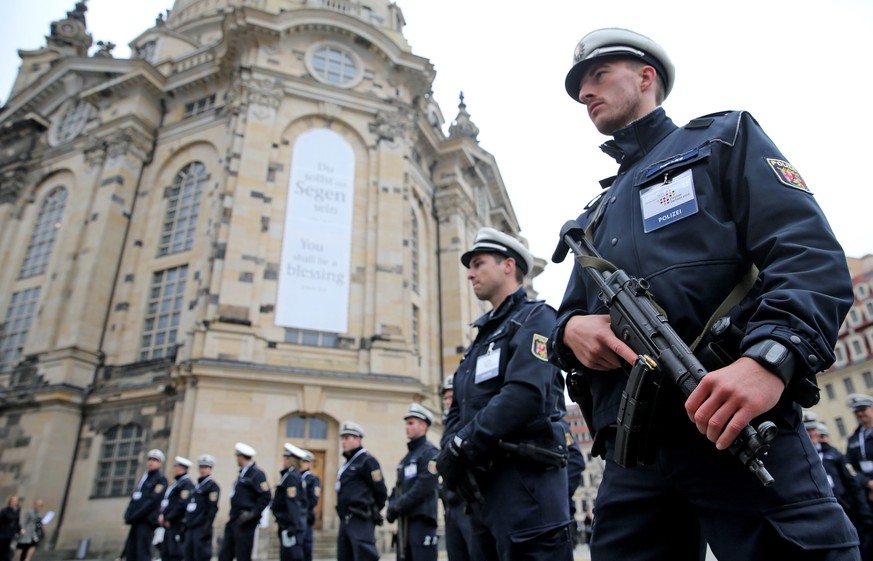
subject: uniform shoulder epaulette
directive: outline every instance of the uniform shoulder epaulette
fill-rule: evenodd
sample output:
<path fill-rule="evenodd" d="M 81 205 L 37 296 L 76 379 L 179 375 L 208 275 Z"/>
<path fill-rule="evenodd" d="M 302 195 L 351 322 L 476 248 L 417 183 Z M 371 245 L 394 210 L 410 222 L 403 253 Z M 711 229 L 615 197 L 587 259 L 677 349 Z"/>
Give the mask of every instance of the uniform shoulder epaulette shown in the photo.
<path fill-rule="evenodd" d="M 689 121 L 684 127 L 687 129 L 704 129 L 709 127 L 716 119 L 735 112 L 736 111 L 728 110 L 708 114 Z"/>

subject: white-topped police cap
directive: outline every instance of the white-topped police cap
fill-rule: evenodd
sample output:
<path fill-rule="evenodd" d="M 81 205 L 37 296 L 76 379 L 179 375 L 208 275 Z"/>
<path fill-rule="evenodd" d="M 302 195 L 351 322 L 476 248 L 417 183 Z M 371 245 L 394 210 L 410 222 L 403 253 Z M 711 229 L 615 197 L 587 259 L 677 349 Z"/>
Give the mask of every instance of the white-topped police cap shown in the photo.
<path fill-rule="evenodd" d="M 407 413 L 404 417 L 404 420 L 411 417 L 425 421 L 428 425 L 432 425 L 434 421 L 434 417 L 433 413 L 423 406 L 417 403 L 411 403 Z"/>
<path fill-rule="evenodd" d="M 514 259 L 524 275 L 531 271 L 533 267 L 533 257 L 526 247 L 514 237 L 489 227 L 483 227 L 478 231 L 472 248 L 461 256 L 461 263 L 468 268 L 473 256 L 478 252 L 497 253 Z"/>
<path fill-rule="evenodd" d="M 830 436 L 829 429 L 828 429 L 826 424 L 821 422 L 817 422 L 816 427 L 819 432 L 821 436 L 826 436 L 824 437 Z"/>
<path fill-rule="evenodd" d="M 300 459 L 305 459 L 307 453 L 302 449 L 290 443 L 285 443 L 283 455 L 288 456 L 294 457 Z"/>
<path fill-rule="evenodd" d="M 166 458 L 163 452 L 159 449 L 150 449 L 147 454 L 147 459 L 154 459 L 164 464 Z"/>
<path fill-rule="evenodd" d="M 193 464 L 190 460 L 184 457 L 180 456 L 175 456 L 174 461 L 174 465 L 177 465 L 182 466 L 186 468 L 190 468 Z"/>
<path fill-rule="evenodd" d="M 570 97 L 579 102 L 580 82 L 590 62 L 599 58 L 620 56 L 636 58 L 653 67 L 663 81 L 666 99 L 672 89 L 675 78 L 675 67 L 664 49 L 648 37 L 630 30 L 621 28 L 604 28 L 590 32 L 581 39 L 575 48 L 572 66 L 565 79 L 565 88 Z"/>
<path fill-rule="evenodd" d="M 347 421 L 342 424 L 340 431 L 340 436 L 349 435 L 364 438 L 364 431 L 362 427 L 358 424 L 350 421 Z"/>
<path fill-rule="evenodd" d="M 855 410 L 862 410 L 867 408 L 873 406 L 873 397 L 863 394 L 859 394 L 855 393 L 848 396 L 847 401 L 847 406 Z"/>
<path fill-rule="evenodd" d="M 445 380 L 442 389 L 443 393 L 448 390 L 453 390 L 453 375 L 449 375 Z"/>
<path fill-rule="evenodd" d="M 314 458 L 315 457 L 313 453 L 311 451 L 304 449 L 303 452 L 305 453 L 305 457 L 302 458 L 303 461 L 311 462 Z"/>
<path fill-rule="evenodd" d="M 235 453 L 243 456 L 250 457 L 254 457 L 256 453 L 255 449 L 250 446 L 246 444 L 238 441 L 235 445 Z"/>
<path fill-rule="evenodd" d="M 208 454 L 203 454 L 198 457 L 198 466 L 205 467 L 214 467 L 215 463 L 215 459 L 212 455 Z"/>

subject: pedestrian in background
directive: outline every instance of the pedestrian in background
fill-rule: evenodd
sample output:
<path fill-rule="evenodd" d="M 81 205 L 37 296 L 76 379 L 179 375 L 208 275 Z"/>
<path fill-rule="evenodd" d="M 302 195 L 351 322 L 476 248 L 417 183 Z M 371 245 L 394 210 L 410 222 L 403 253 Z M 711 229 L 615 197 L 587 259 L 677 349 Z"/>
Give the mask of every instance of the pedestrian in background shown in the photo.
<path fill-rule="evenodd" d="M 254 544 L 254 536 L 263 510 L 270 504 L 271 498 L 270 488 L 265 475 L 253 459 L 256 453 L 255 449 L 244 443 L 238 442 L 235 446 L 235 456 L 240 470 L 231 493 L 229 519 L 225 527 L 224 535 L 217 561 L 250 561 Z"/>
<path fill-rule="evenodd" d="M 306 457 L 301 460 L 301 474 L 303 481 L 307 499 L 307 526 L 304 541 L 304 561 L 312 561 L 312 554 L 314 542 L 314 526 L 316 522 L 316 513 L 315 509 L 320 499 L 321 491 L 321 483 L 319 478 L 312 470 L 312 463 L 314 460 L 314 454 L 308 450 L 304 450 Z"/>
<path fill-rule="evenodd" d="M 427 440 L 427 431 L 434 421 L 434 414 L 425 407 L 417 403 L 412 403 L 404 417 L 405 431 L 408 452 L 398 464 L 396 484 L 389 498 L 386 513 L 386 519 L 389 523 L 398 521 L 397 543 L 397 561 L 436 561 L 438 554 L 437 514 L 438 510 L 438 488 L 439 478 L 436 466 L 438 449 Z M 401 526 L 406 530 L 401 532 Z"/>
<path fill-rule="evenodd" d="M 161 472 L 165 459 L 164 453 L 158 449 L 152 449 L 147 452 L 146 461 L 146 471 L 141 478 L 132 494 L 123 519 L 130 527 L 122 556 L 128 561 L 152 561 L 152 545 L 155 530 L 159 525 L 158 520 L 164 493 L 167 487 L 167 480 Z"/>
<path fill-rule="evenodd" d="M 41 499 L 37 497 L 34 501 L 32 510 L 28 511 L 25 515 L 22 527 L 23 532 L 18 541 L 19 561 L 31 561 L 39 543 L 43 542 L 44 532 L 42 521 L 43 516 L 42 511 L 45 502 Z"/>
<path fill-rule="evenodd" d="M 340 526 L 337 539 L 337 561 L 371 561 L 379 559 L 380 555 L 376 546 L 375 527 L 383 522 L 380 512 L 384 506 L 387 498 L 387 490 L 379 462 L 362 445 L 364 431 L 360 424 L 348 421 L 341 424 L 340 433 L 342 453 L 346 461 L 338 470 L 336 481 L 337 502 L 336 509 L 340 519 Z"/>
<path fill-rule="evenodd" d="M 213 480 L 212 473 L 215 463 L 215 458 L 208 454 L 203 454 L 198 457 L 198 464 L 199 476 L 198 481 L 191 494 L 191 498 L 186 508 L 185 518 L 186 536 L 184 541 L 185 561 L 210 561 L 212 556 L 213 526 L 214 520 L 219 508 L 218 503 L 220 496 L 220 486 Z"/>
<path fill-rule="evenodd" d="M 7 500 L 6 506 L 0 512 L 0 561 L 11 561 L 13 557 L 12 542 L 24 533 L 20 525 L 20 501 L 18 495 L 11 495 Z"/>

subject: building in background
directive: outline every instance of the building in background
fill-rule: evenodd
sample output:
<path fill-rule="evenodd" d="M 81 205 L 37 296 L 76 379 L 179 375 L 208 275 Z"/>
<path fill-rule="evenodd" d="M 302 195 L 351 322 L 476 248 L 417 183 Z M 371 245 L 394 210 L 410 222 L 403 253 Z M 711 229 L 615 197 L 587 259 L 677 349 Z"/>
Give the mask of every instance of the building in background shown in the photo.
<path fill-rule="evenodd" d="M 257 449 L 256 460 L 275 485 L 284 441 L 312 450 L 320 480 L 331 482 L 341 462 L 337 428 L 346 419 L 365 426 L 367 448 L 383 461 L 399 455 L 405 441 L 398 423 L 412 400 L 439 411 L 441 380 L 454 371 L 473 334 L 469 324 L 486 310 L 471 291 L 458 258 L 485 224 L 515 235 L 521 230 L 494 158 L 477 143 L 478 130 L 462 102 L 449 127 L 430 93 L 436 71 L 429 60 L 412 52 L 403 34 L 405 22 L 399 5 L 385 0 L 176 0 L 174 7 L 131 42 L 132 59 L 114 59 L 112 43 L 92 42 L 83 1 L 52 24 L 44 48 L 20 52 L 21 68 L 0 115 L 0 491 L 41 498 L 58 514 L 47 533 L 57 551 L 74 549 L 86 538 L 93 554 L 117 556 L 126 533 L 121 517 L 150 447 L 191 458 L 208 452 L 217 458 L 213 477 L 229 492 L 237 473 L 233 443 L 243 441 Z M 318 529 L 328 533 L 338 527 L 333 486 L 327 483 L 319 508 Z M 220 528 L 228 514 L 226 493 L 215 524 Z M 265 548 L 276 533 L 263 531 L 259 547 Z M 546 263 L 538 258 L 534 276 Z"/>

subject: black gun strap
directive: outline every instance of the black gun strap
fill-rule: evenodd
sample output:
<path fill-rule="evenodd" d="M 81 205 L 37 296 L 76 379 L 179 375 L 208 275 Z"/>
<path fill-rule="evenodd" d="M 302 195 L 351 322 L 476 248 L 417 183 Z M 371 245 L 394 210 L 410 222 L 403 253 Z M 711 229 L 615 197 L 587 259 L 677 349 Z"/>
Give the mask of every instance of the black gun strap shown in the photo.
<path fill-rule="evenodd" d="M 693 342 L 689 347 L 693 353 L 701 341 L 710 330 L 717 320 L 727 314 L 729 310 L 739 303 L 752 287 L 757 279 L 758 269 L 753 263 L 744 276 L 710 317 L 699 336 Z"/>

